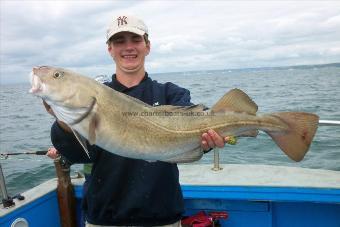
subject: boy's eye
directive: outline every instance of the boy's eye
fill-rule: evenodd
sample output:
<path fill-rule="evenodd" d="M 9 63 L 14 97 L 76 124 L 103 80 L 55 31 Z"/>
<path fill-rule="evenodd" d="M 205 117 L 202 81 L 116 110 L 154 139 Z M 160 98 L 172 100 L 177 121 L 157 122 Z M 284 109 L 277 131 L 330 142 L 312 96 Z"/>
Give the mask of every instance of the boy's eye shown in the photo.
<path fill-rule="evenodd" d="M 112 39 L 112 43 L 115 44 L 122 44 L 129 41 L 130 40 L 132 42 L 137 42 L 135 43 L 141 42 L 143 41 L 143 37 L 141 36 L 136 35 L 129 38 L 121 37 L 116 37 Z"/>
<path fill-rule="evenodd" d="M 132 35 L 132 40 L 135 41 L 142 41 L 143 39 L 143 37 L 138 35 L 134 35 L 133 37 Z"/>
<path fill-rule="evenodd" d="M 143 40 L 139 37 L 134 37 L 133 40 L 135 42 L 139 42 Z"/>
<path fill-rule="evenodd" d="M 124 39 L 115 39 L 114 38 L 113 43 L 123 43 L 124 41 Z"/>

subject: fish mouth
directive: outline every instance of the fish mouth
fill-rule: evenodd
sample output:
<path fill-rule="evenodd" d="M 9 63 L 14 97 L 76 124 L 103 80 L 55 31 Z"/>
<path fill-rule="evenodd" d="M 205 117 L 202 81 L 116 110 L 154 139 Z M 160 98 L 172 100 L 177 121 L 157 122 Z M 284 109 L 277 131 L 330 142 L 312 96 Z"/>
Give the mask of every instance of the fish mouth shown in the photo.
<path fill-rule="evenodd" d="M 30 90 L 29 89 L 29 93 L 37 95 L 38 94 L 42 92 L 44 88 L 44 85 L 39 77 L 40 76 L 38 76 L 32 71 L 30 74 L 30 78 L 31 86 L 32 86 Z"/>

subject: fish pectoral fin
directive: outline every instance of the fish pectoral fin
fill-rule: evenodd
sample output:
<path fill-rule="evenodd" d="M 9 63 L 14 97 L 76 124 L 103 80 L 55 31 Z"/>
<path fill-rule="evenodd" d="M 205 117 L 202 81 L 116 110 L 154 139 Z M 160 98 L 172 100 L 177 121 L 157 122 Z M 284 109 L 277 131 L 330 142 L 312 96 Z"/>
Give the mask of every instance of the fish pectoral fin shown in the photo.
<path fill-rule="evenodd" d="M 258 107 L 254 101 L 245 93 L 242 90 L 238 89 L 232 89 L 227 93 L 212 107 L 211 112 L 217 113 L 218 112 L 232 111 L 237 112 L 244 112 L 249 114 L 256 115 L 256 113 L 258 109 Z"/>
<path fill-rule="evenodd" d="M 91 103 L 89 105 L 86 109 L 86 110 L 80 117 L 76 119 L 71 123 L 69 124 L 74 125 L 80 123 L 80 122 L 88 116 L 89 116 L 89 115 L 94 108 L 97 101 L 95 97 L 92 97 Z"/>
<path fill-rule="evenodd" d="M 186 152 L 171 158 L 170 159 L 160 160 L 161 161 L 172 163 L 186 163 L 193 162 L 199 160 L 203 156 L 203 152 L 201 147 L 199 147 L 194 149 L 190 151 L 188 151 Z"/>
<path fill-rule="evenodd" d="M 96 130 L 98 126 L 99 122 L 99 119 L 97 114 L 95 113 L 92 117 L 89 124 L 89 143 L 92 145 L 96 143 Z"/>
<path fill-rule="evenodd" d="M 86 139 L 83 137 L 76 131 L 71 128 L 72 131 L 78 141 L 83 148 L 88 157 L 89 159 L 90 157 L 89 153 L 86 143 Z"/>

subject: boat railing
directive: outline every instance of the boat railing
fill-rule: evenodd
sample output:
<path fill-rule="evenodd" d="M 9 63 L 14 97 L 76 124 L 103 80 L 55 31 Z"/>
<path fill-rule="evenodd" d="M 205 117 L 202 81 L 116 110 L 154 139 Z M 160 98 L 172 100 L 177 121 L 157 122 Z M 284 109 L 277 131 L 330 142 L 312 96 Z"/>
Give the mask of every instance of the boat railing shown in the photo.
<path fill-rule="evenodd" d="M 340 126 L 340 121 L 332 120 L 319 120 L 319 126 Z"/>

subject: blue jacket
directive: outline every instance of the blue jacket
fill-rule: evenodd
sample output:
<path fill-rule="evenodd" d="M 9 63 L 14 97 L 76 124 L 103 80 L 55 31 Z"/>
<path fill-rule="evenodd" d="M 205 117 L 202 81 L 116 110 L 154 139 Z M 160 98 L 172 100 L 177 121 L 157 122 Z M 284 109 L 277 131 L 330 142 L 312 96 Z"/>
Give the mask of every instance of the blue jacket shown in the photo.
<path fill-rule="evenodd" d="M 66 132 L 55 122 L 52 127 L 51 132 L 52 143 L 62 155 L 66 157 L 71 163 L 86 163 L 93 162 L 92 176 L 88 186 L 88 190 L 83 199 L 83 208 L 87 221 L 92 224 L 103 225 L 136 225 L 141 226 L 164 225 L 173 223 L 181 219 L 181 215 L 184 211 L 184 205 L 183 198 L 179 182 L 179 175 L 177 165 L 158 161 L 156 162 L 150 162 L 122 157 L 108 152 L 95 145 L 88 147 L 90 153 L 91 161 L 87 156 L 73 135 Z M 171 105 L 186 106 L 191 105 L 190 100 L 190 92 L 172 83 L 168 83 L 162 84 L 150 79 L 146 73 L 144 78 L 139 85 L 129 88 L 119 83 L 114 74 L 111 82 L 105 84 L 113 89 L 134 97 L 150 105 Z"/>

